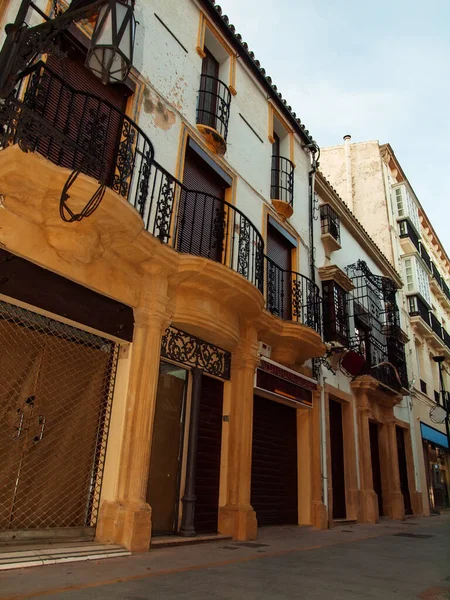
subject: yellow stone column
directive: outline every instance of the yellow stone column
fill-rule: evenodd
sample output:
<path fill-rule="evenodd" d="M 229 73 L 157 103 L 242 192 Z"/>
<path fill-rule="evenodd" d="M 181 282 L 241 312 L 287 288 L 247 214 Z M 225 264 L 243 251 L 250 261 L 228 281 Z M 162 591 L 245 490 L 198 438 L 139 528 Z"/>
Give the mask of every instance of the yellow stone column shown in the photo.
<path fill-rule="evenodd" d="M 226 387 L 225 405 L 229 407 L 229 422 L 224 424 L 229 431 L 224 431 L 224 438 L 228 441 L 223 448 L 226 455 L 222 457 L 222 473 L 225 480 L 223 484 L 225 504 L 219 507 L 219 532 L 231 536 L 235 539 L 240 541 L 255 539 L 257 535 L 257 524 L 256 515 L 250 503 L 251 485 L 253 412 L 253 399 L 255 370 L 259 362 L 257 336 L 256 331 L 250 328 L 241 333 L 241 338 L 238 346 L 232 355 L 231 368 L 231 381 Z"/>
<path fill-rule="evenodd" d="M 368 394 L 362 390 L 356 390 L 357 414 L 359 450 L 360 489 L 358 494 L 359 500 L 358 521 L 364 523 L 375 523 L 379 520 L 378 509 L 378 501 L 377 496 L 373 489 L 373 480 L 372 467 L 369 422 L 370 407 Z"/>
<path fill-rule="evenodd" d="M 388 516 L 392 519 L 404 519 L 405 515 L 403 495 L 401 491 L 399 469 L 395 418 L 391 409 L 391 415 L 385 419 L 384 426 L 386 430 L 385 442 L 387 447 L 386 450 L 380 448 L 380 458 L 385 457 L 381 465 L 381 471 L 386 470 L 387 476 L 387 489 L 385 494 L 387 501 L 386 511 Z"/>
<path fill-rule="evenodd" d="M 151 508 L 146 501 L 146 494 L 149 469 L 152 436 L 159 371 L 161 341 L 163 333 L 170 323 L 170 317 L 167 311 L 168 299 L 168 281 L 163 272 L 156 272 L 147 278 L 141 296 L 140 306 L 135 310 L 135 327 L 132 346 L 126 408 L 126 414 L 116 494 L 116 501 L 104 501 L 100 509 L 96 539 L 108 543 L 119 543 L 136 552 L 149 550 L 151 535 Z"/>

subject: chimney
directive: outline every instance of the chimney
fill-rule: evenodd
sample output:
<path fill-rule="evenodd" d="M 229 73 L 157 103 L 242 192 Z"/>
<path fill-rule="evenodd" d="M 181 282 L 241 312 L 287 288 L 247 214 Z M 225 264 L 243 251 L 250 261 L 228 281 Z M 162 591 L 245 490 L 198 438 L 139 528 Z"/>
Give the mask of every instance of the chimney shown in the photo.
<path fill-rule="evenodd" d="M 352 181 L 351 158 L 350 146 L 351 140 L 351 135 L 348 134 L 343 137 L 344 141 L 345 164 L 346 166 L 346 181 L 347 195 L 346 202 L 351 211 L 353 211 L 353 198 Z"/>

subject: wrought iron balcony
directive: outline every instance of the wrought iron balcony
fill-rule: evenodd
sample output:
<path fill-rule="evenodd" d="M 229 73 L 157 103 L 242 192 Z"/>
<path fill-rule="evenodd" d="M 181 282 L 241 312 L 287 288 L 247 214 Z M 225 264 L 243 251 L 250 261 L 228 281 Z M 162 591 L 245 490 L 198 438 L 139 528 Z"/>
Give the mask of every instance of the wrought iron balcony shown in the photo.
<path fill-rule="evenodd" d="M 328 204 L 320 205 L 321 231 L 322 235 L 329 234 L 340 244 L 340 219 L 336 213 Z"/>
<path fill-rule="evenodd" d="M 205 257 L 226 265 L 244 277 L 263 292 L 264 264 L 264 244 L 261 234 L 241 211 L 227 202 L 205 193 L 188 189 L 155 161 L 153 146 L 142 130 L 130 119 L 108 103 L 86 93 L 75 90 L 41 62 L 26 72 L 16 94 L 7 100 L 0 115 L 0 145 L 4 148 L 17 142 L 24 150 L 38 152 L 56 164 L 86 174 L 100 181 L 126 199 L 135 207 L 143 219 L 146 229 L 162 242 L 170 245 L 179 251 Z"/>
<path fill-rule="evenodd" d="M 400 235 L 399 233 L 401 239 L 409 239 L 413 246 L 414 246 L 415 250 L 420 251 L 420 246 L 419 237 L 414 229 L 408 220 L 399 221 L 399 227 Z"/>
<path fill-rule="evenodd" d="M 271 199 L 277 201 L 281 201 L 293 208 L 294 188 L 294 164 L 288 159 L 282 156 L 272 155 L 271 176 Z"/>
<path fill-rule="evenodd" d="M 231 100 L 231 93 L 227 85 L 217 78 L 202 73 L 200 81 L 200 88 L 198 97 L 197 112 L 197 124 L 205 126 L 218 133 L 225 143 L 227 139 Z"/>
<path fill-rule="evenodd" d="M 423 260 L 430 271 L 432 270 L 432 265 L 430 257 L 424 246 L 421 242 L 419 242 L 420 246 L 420 254 Z"/>
<path fill-rule="evenodd" d="M 321 300 L 319 287 L 307 277 L 296 272 L 282 269 L 273 261 L 265 255 L 266 291 L 266 307 L 269 312 L 285 320 L 291 320 L 304 324 L 319 333 L 322 331 Z"/>
<path fill-rule="evenodd" d="M 442 327 L 443 339 L 445 344 L 450 350 L 450 336 L 444 327 L 443 329 Z"/>
<path fill-rule="evenodd" d="M 430 319 L 431 327 L 433 331 L 436 335 L 442 339 L 443 339 L 442 327 L 441 324 L 433 312 L 430 312 Z"/>
<path fill-rule="evenodd" d="M 434 279 L 437 281 L 440 287 L 442 286 L 442 278 L 438 268 L 437 267 L 433 261 L 432 263 L 432 270 Z"/>

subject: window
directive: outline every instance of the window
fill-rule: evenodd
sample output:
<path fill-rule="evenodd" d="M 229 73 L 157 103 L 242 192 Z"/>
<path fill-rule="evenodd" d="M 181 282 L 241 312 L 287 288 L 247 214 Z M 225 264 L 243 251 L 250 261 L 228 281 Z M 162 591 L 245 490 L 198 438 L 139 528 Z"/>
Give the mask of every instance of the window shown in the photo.
<path fill-rule="evenodd" d="M 405 259 L 404 263 L 405 269 L 405 275 L 406 285 L 407 291 L 413 291 L 414 289 L 414 284 L 413 271 L 411 261 L 411 259 Z"/>
<path fill-rule="evenodd" d="M 413 296 L 412 296 L 408 298 L 409 310 L 410 315 L 412 315 L 419 312 L 418 311 L 417 297 Z"/>
<path fill-rule="evenodd" d="M 197 46 L 196 49 L 202 60 L 205 56 L 207 48 L 214 56 L 219 63 L 219 78 L 227 85 L 229 90 L 232 95 L 238 94 L 235 87 L 236 83 L 236 53 L 215 28 L 211 22 L 209 22 L 204 13 L 200 13 L 200 19 Z"/>
<path fill-rule="evenodd" d="M 349 339 L 348 313 L 347 300 L 347 295 L 344 289 L 339 286 L 335 281 L 331 280 L 322 282 L 323 295 L 324 317 L 324 337 L 325 341 L 336 341 L 347 347 Z"/>
<path fill-rule="evenodd" d="M 404 210 L 404 206 L 402 193 L 402 189 L 400 188 L 396 188 L 395 191 L 396 202 L 397 208 L 397 213 L 399 217 L 401 217 L 405 216 Z"/>
<path fill-rule="evenodd" d="M 407 221 L 405 220 L 400 222 L 399 223 L 399 233 L 401 237 L 406 237 L 408 236 L 408 232 Z"/>

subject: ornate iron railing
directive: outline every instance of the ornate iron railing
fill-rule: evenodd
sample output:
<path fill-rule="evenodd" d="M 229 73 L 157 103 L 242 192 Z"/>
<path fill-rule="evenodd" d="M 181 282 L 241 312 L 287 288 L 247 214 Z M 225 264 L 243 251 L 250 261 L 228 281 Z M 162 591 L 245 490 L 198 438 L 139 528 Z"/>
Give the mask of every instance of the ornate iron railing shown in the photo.
<path fill-rule="evenodd" d="M 407 219 L 399 222 L 400 232 L 399 238 L 409 238 L 417 250 L 420 251 L 420 246 L 419 237 Z"/>
<path fill-rule="evenodd" d="M 444 342 L 448 349 L 449 348 L 450 350 L 450 336 L 449 334 L 443 326 L 442 330 Z"/>
<path fill-rule="evenodd" d="M 441 285 L 441 275 L 438 268 L 437 267 L 433 261 L 432 264 L 432 268 L 433 276 L 437 281 L 439 285 L 440 287 Z"/>
<path fill-rule="evenodd" d="M 322 332 L 322 322 L 320 290 L 316 284 L 307 277 L 296 272 L 282 269 L 273 261 L 265 255 L 266 289 L 266 307 L 269 312 L 285 320 L 290 320 L 302 323 L 320 333 Z"/>
<path fill-rule="evenodd" d="M 420 241 L 420 254 L 423 260 L 430 271 L 432 270 L 432 266 L 430 257 L 423 244 Z"/>
<path fill-rule="evenodd" d="M 442 328 L 441 324 L 436 316 L 430 310 L 430 317 L 431 327 L 434 333 L 436 333 L 442 340 L 443 338 Z"/>
<path fill-rule="evenodd" d="M 330 234 L 340 244 L 340 221 L 339 217 L 336 213 L 328 204 L 320 205 L 321 232 L 323 234 Z"/>
<path fill-rule="evenodd" d="M 197 124 L 205 125 L 217 131 L 225 142 L 227 138 L 231 100 L 231 93 L 228 87 L 225 83 L 218 79 L 202 73 L 200 81 L 200 88 L 198 97 L 197 112 Z"/>
<path fill-rule="evenodd" d="M 294 191 L 294 164 L 288 159 L 282 156 L 272 155 L 271 176 L 271 200 L 281 200 L 286 202 L 291 206 L 293 206 Z"/>
<path fill-rule="evenodd" d="M 125 198 L 141 212 L 148 192 L 147 186 L 150 167 L 154 154 L 153 147 L 149 139 L 133 121 L 108 102 L 73 88 L 57 74 L 40 61 L 24 72 L 15 94 L 4 102 L 0 115 L 1 134 L 0 146 L 4 148 L 17 142 L 23 150 L 38 152 L 56 164 L 93 177 Z"/>

